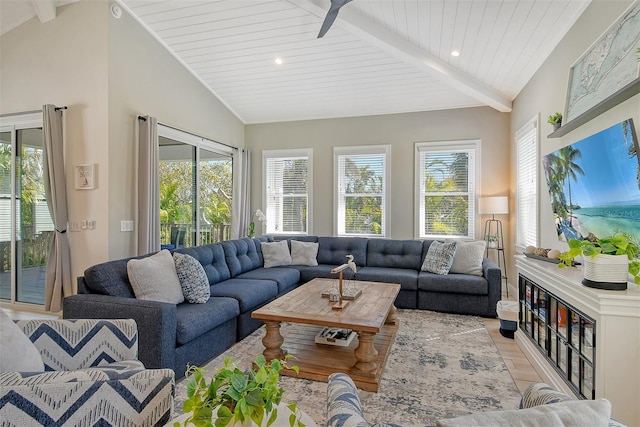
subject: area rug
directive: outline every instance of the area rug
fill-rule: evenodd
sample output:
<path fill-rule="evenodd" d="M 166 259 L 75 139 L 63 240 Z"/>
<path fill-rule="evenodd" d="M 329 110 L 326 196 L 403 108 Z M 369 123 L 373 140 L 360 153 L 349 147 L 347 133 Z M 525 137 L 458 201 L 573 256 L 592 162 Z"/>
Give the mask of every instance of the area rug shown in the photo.
<path fill-rule="evenodd" d="M 421 310 L 398 310 L 399 326 L 380 385 L 378 393 L 359 390 L 367 421 L 371 423 L 393 423 L 416 426 L 433 425 L 437 419 L 450 418 L 485 411 L 517 409 L 520 399 L 520 394 L 486 328 L 482 319 L 478 317 L 439 313 Z M 319 425 L 326 425 L 326 383 L 281 376 L 281 383 L 286 391 L 285 396 L 294 401 Z M 210 373 L 222 365 L 225 358 L 230 356 L 236 359 L 240 367 L 249 367 L 252 361 L 264 349 L 261 340 L 265 333 L 262 327 L 207 364 L 205 368 Z M 176 385 L 176 414 L 182 414 L 182 403 L 186 395 L 184 378 Z M 286 342 L 287 332 L 297 325 L 283 323 L 280 330 Z"/>

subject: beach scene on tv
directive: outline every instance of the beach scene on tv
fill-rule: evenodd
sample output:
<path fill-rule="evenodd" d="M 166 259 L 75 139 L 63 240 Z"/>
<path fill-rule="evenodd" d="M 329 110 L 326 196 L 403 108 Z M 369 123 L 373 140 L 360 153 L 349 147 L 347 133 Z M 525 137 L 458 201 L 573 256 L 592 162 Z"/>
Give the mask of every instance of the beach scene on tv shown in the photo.
<path fill-rule="evenodd" d="M 635 242 L 640 242 L 640 168 L 638 139 L 632 119 L 628 119 L 582 140 L 562 148 L 543 157 L 542 161 L 554 215 L 555 224 L 559 240 L 566 241 L 570 238 L 593 241 L 598 238 L 605 238 L 619 232 L 630 234 Z"/>

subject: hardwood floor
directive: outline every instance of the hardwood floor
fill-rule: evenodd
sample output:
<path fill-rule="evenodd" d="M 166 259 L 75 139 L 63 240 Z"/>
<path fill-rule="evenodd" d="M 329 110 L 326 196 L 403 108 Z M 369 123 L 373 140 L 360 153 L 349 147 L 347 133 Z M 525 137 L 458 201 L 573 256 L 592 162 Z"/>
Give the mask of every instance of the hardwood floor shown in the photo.
<path fill-rule="evenodd" d="M 498 349 L 508 369 L 510 374 L 521 393 L 533 382 L 542 382 L 541 378 L 529 362 L 513 339 L 506 338 L 501 335 L 499 331 L 500 324 L 499 319 L 484 319 L 485 325 L 494 343 Z M 12 319 L 55 318 L 59 317 L 54 315 L 15 310 L 3 308 L 9 315 Z M 503 294 L 503 299 L 516 299 L 511 291 L 508 298 Z"/>

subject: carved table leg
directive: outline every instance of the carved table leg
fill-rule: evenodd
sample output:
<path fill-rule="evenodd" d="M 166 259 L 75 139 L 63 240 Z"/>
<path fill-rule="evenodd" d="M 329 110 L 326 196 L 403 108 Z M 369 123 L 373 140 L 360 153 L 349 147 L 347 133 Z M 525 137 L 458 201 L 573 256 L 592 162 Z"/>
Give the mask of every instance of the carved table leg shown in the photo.
<path fill-rule="evenodd" d="M 287 352 L 281 348 L 284 340 L 280 333 L 280 321 L 265 321 L 266 332 L 262 342 L 265 348 L 263 354 L 268 361 L 275 359 L 283 359 Z"/>
<path fill-rule="evenodd" d="M 396 324 L 397 320 L 397 311 L 395 306 L 393 305 L 392 304 L 389 312 L 385 321 L 385 324 Z"/>
<path fill-rule="evenodd" d="M 365 374 L 375 375 L 378 366 L 376 362 L 378 356 L 378 352 L 374 346 L 374 341 L 375 333 L 367 332 L 358 332 L 359 344 L 354 353 L 357 360 L 353 368 L 353 369 Z"/>

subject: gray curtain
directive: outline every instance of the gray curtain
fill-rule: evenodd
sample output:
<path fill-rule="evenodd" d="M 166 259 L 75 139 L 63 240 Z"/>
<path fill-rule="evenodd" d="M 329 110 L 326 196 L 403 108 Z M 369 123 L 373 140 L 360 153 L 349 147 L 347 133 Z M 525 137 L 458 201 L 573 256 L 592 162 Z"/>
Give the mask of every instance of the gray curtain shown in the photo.
<path fill-rule="evenodd" d="M 138 206 L 137 229 L 137 249 L 139 256 L 160 250 L 160 202 L 159 179 L 159 148 L 157 119 L 151 116 L 137 117 L 139 130 L 138 145 L 138 173 L 137 178 L 138 190 L 137 194 Z"/>
<path fill-rule="evenodd" d="M 235 151 L 234 164 L 233 201 L 231 235 L 232 239 L 242 238 L 247 236 L 252 214 L 250 208 L 250 184 L 251 158 L 249 149 L 239 149 Z"/>
<path fill-rule="evenodd" d="M 62 310 L 62 301 L 64 297 L 72 295 L 73 291 L 71 277 L 70 254 L 67 231 L 68 216 L 64 159 L 62 112 L 53 105 L 43 105 L 44 182 L 46 199 L 55 230 L 46 263 L 45 288 L 45 310 L 55 312 Z"/>

